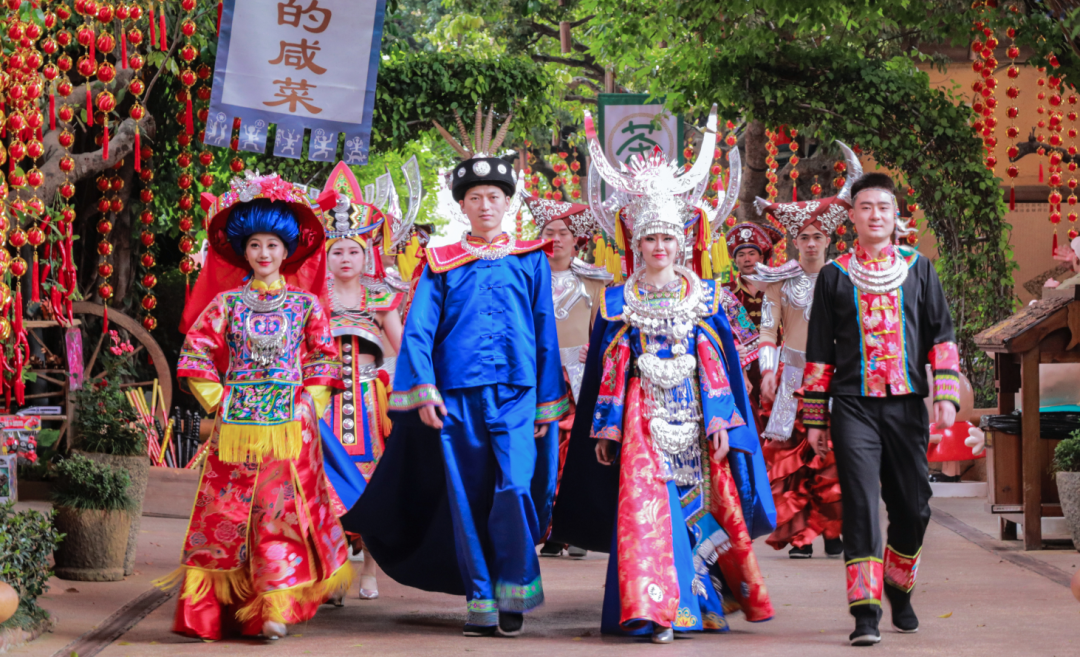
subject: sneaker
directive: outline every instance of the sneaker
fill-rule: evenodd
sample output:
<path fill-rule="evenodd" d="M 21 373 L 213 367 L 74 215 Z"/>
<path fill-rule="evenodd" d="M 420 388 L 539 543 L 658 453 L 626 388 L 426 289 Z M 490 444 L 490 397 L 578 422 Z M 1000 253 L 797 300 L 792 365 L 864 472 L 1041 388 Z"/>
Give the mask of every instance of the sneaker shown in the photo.
<path fill-rule="evenodd" d="M 653 630 L 651 639 L 652 643 L 661 644 L 665 644 L 672 643 L 674 639 L 674 633 L 672 627 L 665 627 L 655 623 L 653 625 Z"/>
<path fill-rule="evenodd" d="M 890 602 L 892 621 L 895 630 L 899 633 L 909 634 L 918 632 L 919 622 L 911 603 L 911 593 L 902 591 L 894 587 L 886 585 L 885 590 L 886 596 Z"/>
<path fill-rule="evenodd" d="M 813 551 L 812 545 L 809 544 L 802 547 L 793 546 L 789 552 L 789 558 L 794 559 L 808 559 L 812 557 Z"/>
<path fill-rule="evenodd" d="M 852 646 L 870 646 L 879 643 L 881 639 L 880 633 L 877 627 L 877 623 L 866 619 L 859 619 L 856 624 L 855 631 L 849 635 L 849 639 Z"/>
<path fill-rule="evenodd" d="M 499 611 L 499 617 L 498 634 L 505 637 L 514 637 L 518 636 L 522 633 L 523 623 L 523 613 L 503 612 Z"/>
<path fill-rule="evenodd" d="M 262 628 L 262 634 L 266 639 L 273 640 L 277 640 L 283 637 L 287 636 L 287 626 L 282 623 L 271 621 L 264 621 Z"/>
<path fill-rule="evenodd" d="M 540 557 L 557 557 L 561 555 L 564 545 L 551 542 L 546 542 L 542 547 L 540 551 Z"/>
<path fill-rule="evenodd" d="M 466 623 L 464 626 L 463 635 L 466 637 L 487 637 L 494 636 L 497 630 L 497 626 L 490 626 L 474 625 Z"/>
<path fill-rule="evenodd" d="M 828 558 L 839 558 L 843 556 L 844 548 L 843 543 L 841 538 L 837 537 L 832 539 L 826 538 L 824 539 L 825 551 Z"/>
<path fill-rule="evenodd" d="M 585 558 L 587 554 L 587 550 L 573 546 L 568 547 L 568 556 L 575 559 L 581 559 Z"/>

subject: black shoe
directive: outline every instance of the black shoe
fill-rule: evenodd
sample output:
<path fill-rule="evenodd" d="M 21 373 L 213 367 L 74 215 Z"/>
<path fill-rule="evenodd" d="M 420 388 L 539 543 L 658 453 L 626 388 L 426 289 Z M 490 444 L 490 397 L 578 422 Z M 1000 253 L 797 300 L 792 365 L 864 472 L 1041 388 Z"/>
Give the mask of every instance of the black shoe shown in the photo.
<path fill-rule="evenodd" d="M 911 594 L 886 584 L 885 589 L 886 596 L 890 602 L 893 627 L 900 633 L 916 633 L 919 628 L 919 622 L 911 603 Z"/>
<path fill-rule="evenodd" d="M 843 555 L 844 549 L 842 539 L 838 537 L 833 539 L 825 538 L 824 541 L 826 555 L 830 558 L 838 558 Z"/>
<path fill-rule="evenodd" d="M 881 615 L 881 606 L 867 604 L 851 607 L 851 612 L 855 619 L 855 631 L 848 636 L 852 646 L 869 646 L 880 642 L 879 622 Z"/>
<path fill-rule="evenodd" d="M 961 475 L 949 476 L 939 472 L 932 472 L 929 477 L 930 482 L 937 483 L 957 483 L 961 481 Z"/>
<path fill-rule="evenodd" d="M 506 637 L 514 637 L 518 636 L 522 633 L 523 623 L 523 613 L 503 612 L 499 611 L 499 620 L 498 631 L 499 635 Z"/>
<path fill-rule="evenodd" d="M 808 559 L 812 557 L 813 551 L 812 545 L 809 544 L 803 547 L 793 546 L 789 552 L 789 558 L 794 559 Z"/>
<path fill-rule="evenodd" d="M 545 557 L 557 557 L 561 555 L 564 545 L 551 542 L 546 542 L 542 547 L 540 551 L 540 556 Z"/>
<path fill-rule="evenodd" d="M 475 625 L 466 623 L 464 626 L 463 635 L 466 637 L 487 637 L 494 636 L 498 628 L 495 626 L 489 626 Z"/>
<path fill-rule="evenodd" d="M 573 546 L 569 546 L 567 551 L 570 558 L 577 559 L 584 559 L 587 555 L 587 550 L 577 547 Z"/>

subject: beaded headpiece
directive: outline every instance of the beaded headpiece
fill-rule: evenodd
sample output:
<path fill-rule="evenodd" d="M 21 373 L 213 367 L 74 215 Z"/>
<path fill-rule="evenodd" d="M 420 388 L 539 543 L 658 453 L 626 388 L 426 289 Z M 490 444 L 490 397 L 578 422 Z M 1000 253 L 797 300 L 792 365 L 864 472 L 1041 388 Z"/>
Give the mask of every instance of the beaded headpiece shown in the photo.
<path fill-rule="evenodd" d="M 530 211 L 534 224 L 540 232 L 552 221 L 563 220 L 573 235 L 579 240 L 588 239 L 596 230 L 596 221 L 590 206 L 582 204 L 538 198 L 526 198 L 526 203 Z"/>

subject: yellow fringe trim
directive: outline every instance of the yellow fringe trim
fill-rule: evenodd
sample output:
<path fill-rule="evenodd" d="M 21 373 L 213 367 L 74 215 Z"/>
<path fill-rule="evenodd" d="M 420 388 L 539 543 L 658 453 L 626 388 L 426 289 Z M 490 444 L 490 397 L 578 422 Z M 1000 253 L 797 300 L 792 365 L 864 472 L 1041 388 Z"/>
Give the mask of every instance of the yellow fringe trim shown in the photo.
<path fill-rule="evenodd" d="M 263 622 L 269 621 L 286 623 L 286 614 L 294 604 L 303 604 L 311 602 L 321 603 L 330 597 L 346 591 L 351 587 L 354 579 L 354 572 L 350 563 L 346 562 L 327 579 L 308 583 L 293 588 L 271 591 L 260 595 L 236 612 L 236 618 L 243 623 L 256 618 L 261 618 Z"/>
<path fill-rule="evenodd" d="M 284 460 L 299 458 L 303 442 L 301 424 L 298 420 L 278 425 L 254 425 L 222 424 L 218 436 L 219 459 L 227 463 L 242 463 L 247 461 Z"/>
<path fill-rule="evenodd" d="M 387 390 L 381 379 L 376 378 L 375 383 L 379 420 L 382 437 L 389 436 L 392 428 L 392 424 L 388 414 L 389 403 Z"/>
<path fill-rule="evenodd" d="M 247 568 L 243 567 L 229 571 L 212 570 L 188 566 L 181 566 L 167 575 L 152 582 L 155 587 L 166 591 L 183 582 L 180 598 L 196 604 L 212 591 L 219 602 L 226 605 L 245 600 L 251 597 L 252 593 L 250 575 Z"/>

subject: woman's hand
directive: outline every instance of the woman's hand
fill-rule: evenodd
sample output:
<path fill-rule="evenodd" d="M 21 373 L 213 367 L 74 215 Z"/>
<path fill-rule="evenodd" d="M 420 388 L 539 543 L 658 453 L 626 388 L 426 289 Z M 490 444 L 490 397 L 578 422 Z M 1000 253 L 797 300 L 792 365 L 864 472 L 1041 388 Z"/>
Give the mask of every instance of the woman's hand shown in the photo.
<path fill-rule="evenodd" d="M 538 422 L 534 424 L 534 439 L 538 439 L 542 438 L 547 435 L 549 428 L 549 422 L 544 422 L 542 423 Z"/>
<path fill-rule="evenodd" d="M 777 389 L 776 371 L 769 371 L 763 375 L 761 382 L 761 398 L 763 403 L 770 405 L 774 403 Z"/>
<path fill-rule="evenodd" d="M 604 439 L 598 439 L 595 449 L 597 459 L 600 464 L 609 466 L 613 464 L 615 459 L 617 446 L 615 441 Z"/>
<path fill-rule="evenodd" d="M 584 363 L 587 361 L 588 350 L 589 348 L 588 344 L 582 345 L 580 349 L 578 354 L 579 362 Z"/>
<path fill-rule="evenodd" d="M 721 459 L 725 458 L 728 454 L 730 450 L 729 443 L 729 436 L 727 430 L 723 429 L 711 436 L 711 440 L 713 448 L 716 453 L 716 458 Z"/>
<path fill-rule="evenodd" d="M 420 408 L 420 418 L 424 424 L 432 428 L 439 429 L 443 428 L 443 422 L 441 418 L 447 414 L 446 406 L 441 403 L 437 405 L 427 405 Z"/>

